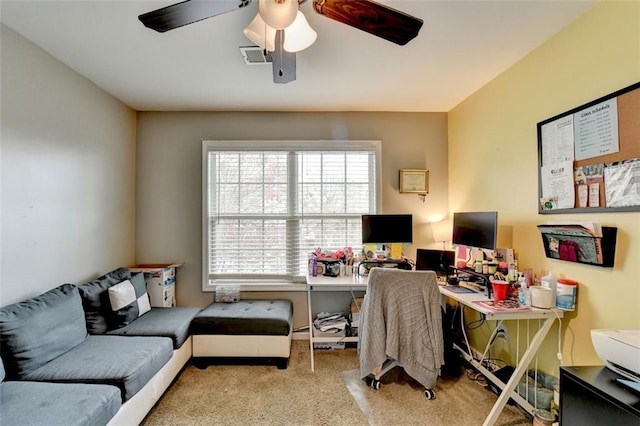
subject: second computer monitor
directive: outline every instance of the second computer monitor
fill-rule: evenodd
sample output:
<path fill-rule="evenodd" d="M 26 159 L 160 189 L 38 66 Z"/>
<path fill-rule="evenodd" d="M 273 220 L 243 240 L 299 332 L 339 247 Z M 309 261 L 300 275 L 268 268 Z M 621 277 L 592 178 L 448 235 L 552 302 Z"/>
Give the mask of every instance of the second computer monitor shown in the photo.
<path fill-rule="evenodd" d="M 455 252 L 453 251 L 426 249 L 417 249 L 416 260 L 416 270 L 428 270 L 435 271 L 438 276 L 445 276 L 450 266 L 454 265 Z"/>

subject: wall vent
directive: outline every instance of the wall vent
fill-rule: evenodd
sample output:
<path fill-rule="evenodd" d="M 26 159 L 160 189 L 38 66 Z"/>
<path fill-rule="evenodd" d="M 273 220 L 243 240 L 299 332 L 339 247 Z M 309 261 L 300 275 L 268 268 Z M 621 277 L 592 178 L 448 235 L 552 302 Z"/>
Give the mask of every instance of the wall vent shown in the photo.
<path fill-rule="evenodd" d="M 267 52 L 265 57 L 265 50 L 257 46 L 241 46 L 240 50 L 246 65 L 253 65 L 268 64 L 272 63 L 272 59 L 271 52 Z"/>

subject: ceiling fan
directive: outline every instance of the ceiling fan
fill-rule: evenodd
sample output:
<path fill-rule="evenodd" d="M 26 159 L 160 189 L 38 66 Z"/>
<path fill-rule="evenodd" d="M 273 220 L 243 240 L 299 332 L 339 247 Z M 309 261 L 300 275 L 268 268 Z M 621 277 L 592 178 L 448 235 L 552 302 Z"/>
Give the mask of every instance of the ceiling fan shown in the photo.
<path fill-rule="evenodd" d="M 271 53 L 274 83 L 287 83 L 296 79 L 296 52 L 309 46 L 316 40 L 316 33 L 309 26 L 298 7 L 308 0 L 258 0 L 259 11 L 255 19 L 244 31 L 248 38 L 266 51 Z M 423 24 L 422 20 L 382 4 L 369 0 L 313 0 L 313 8 L 318 14 L 361 30 L 399 45 L 404 45 L 417 36 Z M 164 32 L 248 6 L 252 0 L 188 0 L 142 14 L 138 18 L 145 26 L 159 32 Z"/>

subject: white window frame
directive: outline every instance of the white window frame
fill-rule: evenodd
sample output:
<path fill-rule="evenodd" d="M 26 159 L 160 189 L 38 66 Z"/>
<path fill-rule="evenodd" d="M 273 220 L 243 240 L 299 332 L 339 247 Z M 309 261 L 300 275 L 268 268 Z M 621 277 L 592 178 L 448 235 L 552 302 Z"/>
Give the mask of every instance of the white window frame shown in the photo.
<path fill-rule="evenodd" d="M 208 151 L 244 151 L 259 150 L 264 151 L 271 150 L 276 151 L 280 150 L 303 151 L 350 151 L 369 150 L 375 152 L 375 212 L 380 211 L 381 199 L 381 140 L 373 140 L 257 140 L 241 141 L 235 140 L 203 140 L 202 145 L 202 261 L 202 292 L 213 292 L 219 284 L 240 285 L 243 291 L 259 290 L 282 291 L 306 290 L 306 284 L 302 282 L 296 282 L 288 280 L 260 280 L 252 279 L 248 281 L 238 280 L 216 280 L 215 284 L 210 283 L 208 267 L 208 233 L 209 227 L 208 210 L 210 192 L 208 186 Z"/>

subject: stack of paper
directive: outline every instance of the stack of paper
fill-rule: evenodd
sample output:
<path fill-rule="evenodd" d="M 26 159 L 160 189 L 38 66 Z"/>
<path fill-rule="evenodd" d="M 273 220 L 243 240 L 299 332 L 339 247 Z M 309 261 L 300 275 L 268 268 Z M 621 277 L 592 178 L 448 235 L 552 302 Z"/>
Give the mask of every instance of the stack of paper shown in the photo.
<path fill-rule="evenodd" d="M 338 332 L 346 329 L 348 321 L 344 314 L 340 313 L 332 313 L 322 312 L 317 315 L 314 323 L 314 327 L 318 330 L 324 332 L 333 331 Z"/>
<path fill-rule="evenodd" d="M 545 226 L 545 225 L 570 229 L 580 229 L 589 231 L 594 237 L 602 237 L 602 229 L 600 224 L 595 222 L 583 222 L 561 221 L 554 221 L 540 226 Z"/>
<path fill-rule="evenodd" d="M 598 223 L 590 222 L 553 222 L 537 226 L 542 235 L 546 253 L 548 257 L 564 260 L 595 264 L 603 264 L 602 242 L 602 228 Z"/>

